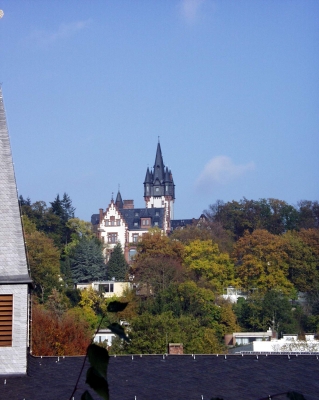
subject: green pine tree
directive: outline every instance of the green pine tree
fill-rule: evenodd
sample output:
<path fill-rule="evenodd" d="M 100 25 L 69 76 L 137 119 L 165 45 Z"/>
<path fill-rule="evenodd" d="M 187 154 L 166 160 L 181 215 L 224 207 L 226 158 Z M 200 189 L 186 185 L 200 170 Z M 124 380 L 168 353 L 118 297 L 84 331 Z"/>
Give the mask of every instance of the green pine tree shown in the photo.
<path fill-rule="evenodd" d="M 102 245 L 94 238 L 90 239 L 82 238 L 75 248 L 73 255 L 71 259 L 71 266 L 72 276 L 74 283 L 85 282 L 89 282 L 102 280 L 106 280 L 106 269 L 103 256 L 102 249 Z"/>
<path fill-rule="evenodd" d="M 128 265 L 126 261 L 123 253 L 122 248 L 120 243 L 117 243 L 113 250 L 111 254 L 110 259 L 107 265 L 107 273 L 108 279 L 113 279 L 114 277 L 116 281 L 121 281 L 125 280 L 128 270 Z"/>

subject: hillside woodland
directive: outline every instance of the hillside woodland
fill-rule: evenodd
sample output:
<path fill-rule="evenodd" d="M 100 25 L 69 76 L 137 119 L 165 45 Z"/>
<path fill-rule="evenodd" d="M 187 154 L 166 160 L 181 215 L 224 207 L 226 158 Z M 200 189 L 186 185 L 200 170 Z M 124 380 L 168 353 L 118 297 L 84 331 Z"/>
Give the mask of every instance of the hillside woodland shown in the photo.
<path fill-rule="evenodd" d="M 75 217 L 75 209 L 69 196 L 65 192 L 62 197 L 58 196 L 48 205 L 42 201 L 32 203 L 30 199 L 19 197 L 30 269 L 33 281 L 32 351 L 34 355 L 71 355 L 84 354 L 93 334 L 103 315 L 108 315 L 102 322 L 102 327 L 122 319 L 129 323 L 129 344 L 116 339 L 109 352 L 118 354 L 165 353 L 169 342 L 180 342 L 184 344 L 184 351 L 188 353 L 219 353 L 227 351 L 222 341 L 225 334 L 237 331 L 263 331 L 271 327 L 280 334 L 291 333 L 319 332 L 319 205 L 317 201 L 301 201 L 294 207 L 278 199 L 243 200 L 224 203 L 220 200 L 209 206 L 200 222 L 175 231 L 168 237 L 153 228 L 138 242 L 136 258 L 129 269 L 125 262 L 122 248 L 118 244 L 108 264 L 103 261 L 102 245 L 92 233 L 91 224 Z M 80 292 L 74 288 L 75 283 L 106 279 L 110 276 L 120 279 L 134 277 L 135 289 L 118 300 L 130 302 L 125 310 L 111 315 L 106 313 L 107 303 L 100 293 L 89 290 Z M 220 297 L 230 285 L 241 290 L 247 295 L 234 305 Z"/>

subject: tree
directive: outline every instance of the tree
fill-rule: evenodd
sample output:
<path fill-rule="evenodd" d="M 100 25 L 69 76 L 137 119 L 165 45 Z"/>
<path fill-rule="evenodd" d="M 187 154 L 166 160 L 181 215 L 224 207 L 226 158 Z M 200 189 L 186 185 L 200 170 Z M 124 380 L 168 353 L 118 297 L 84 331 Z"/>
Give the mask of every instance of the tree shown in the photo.
<path fill-rule="evenodd" d="M 225 203 L 219 200 L 214 204 L 209 206 L 205 213 L 209 221 L 218 222 L 228 231 L 231 232 L 236 240 L 244 235 L 245 230 L 251 232 L 257 229 L 265 229 L 274 234 L 281 234 L 289 230 L 298 229 L 299 217 L 298 210 L 285 202 L 277 199 L 261 199 L 257 201 L 244 198 L 239 201 L 234 201 Z"/>
<path fill-rule="evenodd" d="M 225 230 L 220 222 L 217 222 L 205 220 L 197 224 L 188 225 L 182 229 L 175 229 L 169 237 L 171 241 L 177 240 L 184 244 L 188 244 L 195 240 L 213 240 L 213 242 L 217 244 L 221 251 L 230 253 L 232 251 L 233 241 L 231 236 L 228 231 Z"/>
<path fill-rule="evenodd" d="M 112 252 L 109 260 L 107 266 L 107 273 L 108 279 L 113 279 L 114 277 L 116 281 L 123 281 L 128 278 L 127 277 L 128 269 L 128 265 L 125 259 L 122 248 L 120 243 L 117 243 L 114 248 Z"/>
<path fill-rule="evenodd" d="M 161 256 L 170 257 L 174 259 L 182 261 L 183 250 L 184 246 L 181 242 L 175 240 L 171 240 L 165 235 L 157 228 L 153 228 L 148 231 L 148 233 L 144 234 L 141 241 L 138 243 L 137 250 L 137 255 L 135 256 L 135 260 L 137 263 L 140 259 L 145 258 Z"/>
<path fill-rule="evenodd" d="M 53 202 L 50 202 L 51 206 L 50 210 L 54 215 L 58 217 L 60 222 L 61 240 L 61 245 L 65 245 L 69 243 L 71 234 L 70 228 L 66 225 L 69 219 L 74 218 L 74 213 L 75 209 L 72 205 L 72 202 L 69 196 L 65 192 L 61 201 L 59 193 Z"/>
<path fill-rule="evenodd" d="M 257 292 L 253 294 L 246 299 L 240 298 L 237 303 L 233 307 L 239 323 L 244 330 L 251 331 L 266 331 L 269 327 L 281 333 L 291 333 L 299 330 L 297 319 L 295 317 L 296 310 L 293 310 L 288 297 L 284 295 L 280 292 L 275 290 L 271 290 L 264 295 Z"/>
<path fill-rule="evenodd" d="M 221 293 L 224 287 L 234 283 L 234 266 L 227 253 L 221 253 L 219 250 L 218 245 L 210 240 L 200 241 L 202 240 L 194 240 L 184 247 L 184 256 L 183 261 L 189 271 L 193 273 L 196 281 L 207 281 L 215 291 Z"/>
<path fill-rule="evenodd" d="M 284 294 L 291 295 L 294 291 L 294 286 L 289 280 L 289 256 L 286 251 L 285 247 L 286 243 L 282 236 L 274 235 L 265 230 L 258 229 L 251 233 L 247 232 L 235 243 L 233 255 L 235 263 L 235 273 L 240 280 L 241 286 L 247 290 L 255 288 L 264 293 L 272 289 L 281 290 Z"/>
<path fill-rule="evenodd" d="M 54 245 L 52 239 L 48 238 L 43 232 L 38 232 L 35 228 L 35 224 L 30 221 L 26 216 L 23 216 L 26 244 L 29 264 L 31 271 L 31 276 L 35 285 L 35 291 L 43 303 L 45 301 L 53 288 L 59 288 L 61 284 L 59 281 L 60 270 L 59 265 L 60 254 L 58 249 Z"/>
<path fill-rule="evenodd" d="M 286 242 L 286 252 L 289 258 L 289 279 L 294 285 L 297 291 L 312 293 L 315 291 L 319 281 L 319 254 L 317 250 L 319 247 L 319 232 L 315 235 L 311 235 L 312 231 L 308 233 L 303 229 L 302 232 L 288 232 L 283 235 L 283 238 Z M 318 240 L 316 244 L 312 243 L 312 239 Z M 314 233 L 317 231 L 313 229 Z"/>
<path fill-rule="evenodd" d="M 35 303 L 33 304 L 32 321 L 32 354 L 36 356 L 65 356 L 84 355 L 92 337 L 91 330 L 87 322 L 82 319 L 81 320 L 75 317 L 71 311 L 71 313 L 67 312 L 58 317 L 54 312 L 47 310 L 42 306 Z"/>
<path fill-rule="evenodd" d="M 318 201 L 313 201 L 315 202 L 304 200 L 298 202 L 299 214 L 299 224 L 300 228 L 308 229 L 315 228 L 319 229 L 319 205 Z"/>
<path fill-rule="evenodd" d="M 181 282 L 185 276 L 185 269 L 179 261 L 171 257 L 163 255 L 156 256 L 152 256 L 140 258 L 134 263 L 132 271 L 133 271 L 135 281 L 144 287 L 145 295 L 154 295 L 166 289 L 172 282 Z"/>
<path fill-rule="evenodd" d="M 163 354 L 167 352 L 167 345 L 171 342 L 183 343 L 185 353 L 221 353 L 225 350 L 223 344 L 220 343 L 213 328 L 206 328 L 201 326 L 199 321 L 188 315 L 184 315 L 178 318 L 174 317 L 171 311 L 160 314 L 156 315 L 145 313 L 134 318 L 130 323 L 130 334 L 131 342 L 122 346 L 117 348 L 117 353 L 142 354 Z"/>
<path fill-rule="evenodd" d="M 102 244 L 95 239 L 90 239 L 82 238 L 79 242 L 75 248 L 71 260 L 71 267 L 72 275 L 74 283 L 85 282 L 89 282 L 97 280 L 101 280 L 106 279 L 106 269 L 102 252 Z"/>

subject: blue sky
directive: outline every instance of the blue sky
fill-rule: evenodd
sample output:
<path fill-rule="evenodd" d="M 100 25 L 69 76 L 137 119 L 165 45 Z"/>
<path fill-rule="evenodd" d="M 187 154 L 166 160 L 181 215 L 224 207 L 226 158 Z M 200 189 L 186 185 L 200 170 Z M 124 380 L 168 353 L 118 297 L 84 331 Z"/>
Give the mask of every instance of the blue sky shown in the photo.
<path fill-rule="evenodd" d="M 318 200 L 319 140 L 319 1 L 269 0 L 143 0 L 50 1 L 44 0 L 0 0 L 4 16 L 0 20 L 0 72 L 19 193 L 33 200 L 53 201 L 57 193 L 70 195 L 78 217 L 89 220 L 92 213 L 108 206 L 113 191 L 116 195 L 119 184 L 123 199 L 134 199 L 135 207 L 144 207 L 143 183 L 147 166 L 153 167 L 159 135 L 165 164 L 172 170 L 176 187 L 175 218 L 194 218 L 218 199 L 226 201 L 243 199 L 278 198 L 294 205 L 301 199 Z"/>

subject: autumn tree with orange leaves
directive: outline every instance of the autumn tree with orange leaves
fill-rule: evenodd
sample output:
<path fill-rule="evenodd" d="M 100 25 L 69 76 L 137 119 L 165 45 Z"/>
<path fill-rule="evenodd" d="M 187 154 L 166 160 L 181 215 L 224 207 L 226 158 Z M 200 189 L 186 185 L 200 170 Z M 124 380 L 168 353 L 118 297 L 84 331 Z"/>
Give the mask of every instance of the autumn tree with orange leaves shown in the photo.
<path fill-rule="evenodd" d="M 32 343 L 31 347 L 33 356 L 67 356 L 82 355 L 86 354 L 86 350 L 92 338 L 92 332 L 89 327 L 88 323 L 84 320 L 78 319 L 70 313 L 66 312 L 58 316 L 54 311 L 45 309 L 44 306 L 37 304 L 33 304 L 32 315 Z"/>

